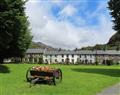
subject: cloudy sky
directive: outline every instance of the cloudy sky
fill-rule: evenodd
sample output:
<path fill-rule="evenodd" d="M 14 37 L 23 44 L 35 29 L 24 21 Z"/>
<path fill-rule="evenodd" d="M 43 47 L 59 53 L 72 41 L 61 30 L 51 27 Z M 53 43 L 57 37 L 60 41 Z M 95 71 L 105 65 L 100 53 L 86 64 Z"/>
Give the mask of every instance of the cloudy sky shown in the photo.
<path fill-rule="evenodd" d="M 107 42 L 108 42 L 109 39 L 115 32 L 112 28 L 111 16 L 109 14 L 109 10 L 107 9 L 108 5 L 107 4 L 108 0 L 29 0 L 26 4 L 26 13 L 29 18 L 28 19 L 30 23 L 30 26 L 33 37 L 33 41 L 38 42 L 42 42 L 48 45 L 58 48 L 72 49 L 76 48 L 80 48 L 84 46 L 92 46 L 96 44 L 103 44 Z"/>

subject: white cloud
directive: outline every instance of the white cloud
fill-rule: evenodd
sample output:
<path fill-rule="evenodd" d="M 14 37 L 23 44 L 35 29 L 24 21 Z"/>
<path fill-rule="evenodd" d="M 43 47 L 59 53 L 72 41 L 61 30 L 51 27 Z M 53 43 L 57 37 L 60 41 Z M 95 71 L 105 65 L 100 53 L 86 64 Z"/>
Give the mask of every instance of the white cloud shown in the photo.
<path fill-rule="evenodd" d="M 40 0 L 29 0 L 29 3 L 40 2 Z"/>
<path fill-rule="evenodd" d="M 77 11 L 75 7 L 71 5 L 69 5 L 65 6 L 58 14 L 61 16 L 59 17 L 63 17 L 64 19 L 64 17 L 73 16 Z"/>
<path fill-rule="evenodd" d="M 59 3 L 63 2 L 63 0 L 51 0 L 51 2 L 59 5 Z"/>
<path fill-rule="evenodd" d="M 78 48 L 85 46 L 98 44 L 102 44 L 107 42 L 110 37 L 114 32 L 112 29 L 112 23 L 110 22 L 108 17 L 104 14 L 100 14 L 98 17 L 99 21 L 99 25 L 91 26 L 78 27 L 67 21 L 68 20 L 57 21 L 54 17 L 50 12 L 50 8 L 51 6 L 46 5 L 46 6 L 41 4 L 41 3 L 38 4 L 37 2 L 31 3 L 28 2 L 26 5 L 27 9 L 26 8 L 26 12 L 29 17 L 30 24 L 32 29 L 32 33 L 34 37 L 33 39 L 34 41 L 38 41 L 43 42 L 49 45 L 59 48 L 62 47 L 60 48 L 72 49 L 77 47 Z M 67 5 L 60 13 L 61 15 L 65 15 L 70 16 L 74 15 L 77 10 L 76 8 L 71 5 Z M 84 20 L 83 21 L 85 24 Z"/>

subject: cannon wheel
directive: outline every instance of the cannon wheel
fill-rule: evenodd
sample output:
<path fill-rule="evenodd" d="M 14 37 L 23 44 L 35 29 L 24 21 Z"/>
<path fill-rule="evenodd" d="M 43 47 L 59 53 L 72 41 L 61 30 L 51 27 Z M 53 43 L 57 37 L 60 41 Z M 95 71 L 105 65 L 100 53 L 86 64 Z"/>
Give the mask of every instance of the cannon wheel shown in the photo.
<path fill-rule="evenodd" d="M 54 85 L 55 85 L 59 84 L 62 80 L 62 73 L 61 69 L 58 69 L 54 71 L 53 77 L 53 81 Z"/>
<path fill-rule="evenodd" d="M 28 82 L 31 82 L 32 81 L 32 77 L 30 73 L 31 67 L 27 70 L 26 74 L 26 78 Z"/>

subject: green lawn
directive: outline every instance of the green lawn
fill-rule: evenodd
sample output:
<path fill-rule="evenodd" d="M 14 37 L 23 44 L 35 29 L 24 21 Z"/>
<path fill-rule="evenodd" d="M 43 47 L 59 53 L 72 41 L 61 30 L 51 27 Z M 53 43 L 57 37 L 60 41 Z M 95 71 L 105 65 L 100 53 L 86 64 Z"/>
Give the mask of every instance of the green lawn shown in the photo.
<path fill-rule="evenodd" d="M 72 65 L 49 65 L 53 67 L 60 67 L 63 73 L 63 82 L 56 86 L 52 86 L 43 84 L 38 84 L 30 88 L 29 87 L 29 83 L 25 81 L 27 80 L 25 78 L 26 70 L 30 67 L 35 65 L 33 64 L 6 64 L 4 65 L 0 65 L 0 95 L 95 95 L 102 90 L 107 87 L 115 84 L 119 82 L 120 82 L 120 66 L 90 66 Z"/>

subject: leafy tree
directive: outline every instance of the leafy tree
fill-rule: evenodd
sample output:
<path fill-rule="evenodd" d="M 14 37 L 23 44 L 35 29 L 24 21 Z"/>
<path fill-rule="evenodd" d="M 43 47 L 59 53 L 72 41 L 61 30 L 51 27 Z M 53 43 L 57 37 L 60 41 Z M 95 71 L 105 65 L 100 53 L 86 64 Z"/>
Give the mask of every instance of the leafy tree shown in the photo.
<path fill-rule="evenodd" d="M 116 48 L 117 52 L 118 51 L 120 50 L 120 43 Z"/>
<path fill-rule="evenodd" d="M 69 64 L 70 63 L 70 59 L 68 58 L 66 58 L 65 63 L 65 64 Z"/>
<path fill-rule="evenodd" d="M 120 33 L 120 0 L 110 0 L 108 3 L 109 7 L 108 7 L 110 10 L 110 12 L 112 16 L 114 19 L 113 18 L 114 26 L 113 28 Z"/>
<path fill-rule="evenodd" d="M 107 50 L 107 46 L 106 43 L 103 47 L 103 50 L 106 51 Z"/>
<path fill-rule="evenodd" d="M 114 24 L 113 29 L 117 31 L 117 33 L 111 37 L 110 42 L 109 40 L 108 44 L 115 45 L 117 44 L 118 46 L 120 43 L 120 0 L 110 0 L 108 3 L 109 7 L 108 7 L 110 11 L 110 13 L 113 18 L 113 20 L 112 20 Z"/>
<path fill-rule="evenodd" d="M 27 20 L 27 16 L 25 14 L 25 8 L 24 6 L 26 2 L 25 0 L 0 0 L 0 63 L 2 63 L 4 58 L 17 57 L 23 57 L 31 42 L 32 37 L 31 36 L 29 31 L 30 31 L 28 27 L 29 25 L 28 21 Z"/>
<path fill-rule="evenodd" d="M 43 59 L 42 55 L 39 59 L 39 64 L 42 64 L 43 63 Z"/>

